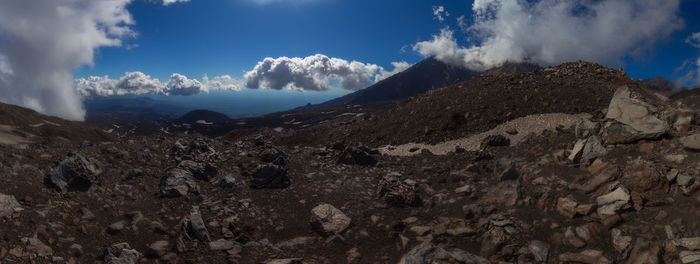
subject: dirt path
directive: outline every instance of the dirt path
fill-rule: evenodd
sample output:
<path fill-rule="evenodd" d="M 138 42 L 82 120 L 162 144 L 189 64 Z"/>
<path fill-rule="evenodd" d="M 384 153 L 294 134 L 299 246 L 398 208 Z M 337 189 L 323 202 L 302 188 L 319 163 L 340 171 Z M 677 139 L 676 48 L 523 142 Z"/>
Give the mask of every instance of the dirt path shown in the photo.
<path fill-rule="evenodd" d="M 517 145 L 531 134 L 539 135 L 545 130 L 555 131 L 557 127 L 561 126 L 565 128 L 570 128 L 580 121 L 590 119 L 590 114 L 584 114 L 574 115 L 558 113 L 551 113 L 549 114 L 532 115 L 516 119 L 502 124 L 488 131 L 463 138 L 444 142 L 434 145 L 430 145 L 422 143 L 410 143 L 396 146 L 388 145 L 378 149 L 382 154 L 394 156 L 412 156 L 420 153 L 422 149 L 426 149 L 436 155 L 445 155 L 451 152 L 454 152 L 456 147 L 458 146 L 468 151 L 478 151 L 482 140 L 488 136 L 493 135 L 503 135 L 510 139 L 512 145 Z M 505 132 L 515 129 L 519 133 L 512 135 Z"/>

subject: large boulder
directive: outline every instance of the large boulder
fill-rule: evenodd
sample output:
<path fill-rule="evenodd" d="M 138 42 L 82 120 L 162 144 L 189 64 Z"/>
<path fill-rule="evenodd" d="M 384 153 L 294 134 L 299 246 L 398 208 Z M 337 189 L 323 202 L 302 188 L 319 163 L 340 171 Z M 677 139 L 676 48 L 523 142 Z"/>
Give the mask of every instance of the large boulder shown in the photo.
<path fill-rule="evenodd" d="M 2 194 L 0 192 L 0 218 L 11 216 L 13 213 L 22 211 L 23 209 L 19 203 L 17 201 L 14 196 Z"/>
<path fill-rule="evenodd" d="M 291 185 L 291 181 L 288 175 L 287 170 L 279 166 L 275 165 L 260 165 L 255 171 L 252 176 L 250 187 L 255 189 L 272 188 L 285 188 Z"/>
<path fill-rule="evenodd" d="M 182 168 L 188 171 L 197 179 L 203 180 L 207 180 L 212 179 L 216 177 L 218 173 L 218 169 L 214 166 L 207 163 L 201 163 L 190 160 L 182 160 L 178 165 L 178 167 Z"/>
<path fill-rule="evenodd" d="M 333 233 L 338 234 L 344 231 L 351 223 L 351 219 L 341 211 L 333 206 L 329 204 L 324 203 L 317 206 L 312 209 L 311 222 L 312 226 L 325 234 L 329 234 Z"/>
<path fill-rule="evenodd" d="M 160 192 L 162 196 L 167 197 L 176 197 L 185 196 L 191 193 L 199 193 L 199 188 L 195 180 L 190 172 L 184 169 L 176 167 L 171 167 L 166 170 L 166 174 L 161 178 L 160 185 Z"/>
<path fill-rule="evenodd" d="M 48 183 L 56 188 L 63 193 L 75 191 L 88 191 L 91 187 L 93 183 L 97 182 L 97 176 L 102 172 L 100 163 L 92 159 L 86 158 L 78 154 L 70 153 L 69 156 L 50 171 L 47 179 Z"/>
<path fill-rule="evenodd" d="M 486 264 L 491 262 L 481 257 L 477 256 L 463 250 L 455 248 L 443 249 L 430 242 L 423 242 L 413 248 L 403 256 L 399 262 L 399 264 L 421 264 L 444 263 L 480 264 Z"/>
<path fill-rule="evenodd" d="M 668 123 L 658 118 L 655 114 L 659 109 L 641 99 L 641 96 L 634 95 L 627 86 L 623 86 L 616 91 L 609 105 L 606 117 L 610 121 L 605 124 L 603 128 L 603 136 L 604 140 L 607 144 L 630 143 L 643 139 L 652 139 L 657 138 L 669 132 L 669 127 Z"/>

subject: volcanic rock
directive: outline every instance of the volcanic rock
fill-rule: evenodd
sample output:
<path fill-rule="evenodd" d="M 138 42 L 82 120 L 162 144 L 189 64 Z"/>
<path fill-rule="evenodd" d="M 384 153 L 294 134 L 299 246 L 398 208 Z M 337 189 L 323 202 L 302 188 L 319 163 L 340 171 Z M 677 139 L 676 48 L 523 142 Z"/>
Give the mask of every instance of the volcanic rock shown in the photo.
<path fill-rule="evenodd" d="M 283 166 L 286 164 L 287 160 L 286 156 L 283 152 L 278 150 L 279 149 L 271 148 L 266 148 L 260 152 L 259 156 L 260 160 L 267 163 L 271 163 L 276 165 Z"/>
<path fill-rule="evenodd" d="M 616 126 L 608 122 L 604 128 L 604 136 L 606 144 L 627 143 L 631 143 L 641 139 L 652 139 L 657 138 L 665 134 L 669 131 L 669 125 L 664 121 L 659 119 L 653 114 L 657 109 L 648 103 L 634 96 L 628 87 L 622 86 L 616 91 L 611 101 L 607 111 L 606 118 L 613 120 L 623 126 Z"/>
<path fill-rule="evenodd" d="M 506 158 L 502 158 L 497 160 L 496 159 L 494 172 L 496 177 L 501 181 L 510 180 L 514 180 L 516 179 L 521 175 L 517 169 L 516 165 L 514 161 Z"/>
<path fill-rule="evenodd" d="M 200 163 L 190 160 L 182 160 L 178 165 L 178 167 L 184 169 L 188 171 L 197 179 L 204 180 L 208 180 L 217 176 L 218 170 L 217 168 L 207 163 Z"/>
<path fill-rule="evenodd" d="M 155 257 L 156 258 L 164 256 L 168 251 L 170 247 L 169 246 L 169 242 L 165 240 L 160 240 L 153 243 L 148 246 L 148 250 L 146 254 L 151 257 Z"/>
<path fill-rule="evenodd" d="M 640 159 L 629 161 L 623 172 L 623 179 L 629 180 L 635 186 L 643 191 L 647 191 L 652 189 L 665 191 L 668 187 L 668 182 L 665 176 L 660 173 L 652 162 Z"/>
<path fill-rule="evenodd" d="M 182 219 L 181 225 L 185 235 L 192 240 L 197 239 L 197 240 L 205 242 L 210 240 L 210 236 L 205 224 L 198 206 L 192 206 L 189 216 Z"/>
<path fill-rule="evenodd" d="M 429 242 L 423 242 L 413 248 L 400 259 L 399 264 L 414 264 L 437 263 L 461 263 L 484 264 L 491 263 L 487 260 L 469 253 L 463 250 L 454 248 L 446 249 L 441 248 Z"/>
<path fill-rule="evenodd" d="M 377 160 L 372 156 L 368 152 L 364 147 L 348 147 L 339 155 L 338 162 L 341 163 L 351 165 L 356 165 L 371 166 L 376 164 Z"/>
<path fill-rule="evenodd" d="M 592 250 L 585 250 L 578 253 L 566 253 L 559 255 L 559 261 L 566 263 L 575 263 L 596 264 L 608 264 L 613 263 L 605 257 L 601 251 L 596 250 Z"/>
<path fill-rule="evenodd" d="M 686 148 L 692 150 L 700 151 L 700 133 L 696 133 L 691 135 L 683 137 L 680 139 L 680 143 Z"/>
<path fill-rule="evenodd" d="M 416 185 L 415 181 L 409 179 L 401 180 L 401 174 L 393 172 L 383 177 L 379 185 L 377 192 L 380 197 L 384 197 L 385 201 L 390 205 L 397 207 L 412 206 L 420 205 L 421 201 Z"/>
<path fill-rule="evenodd" d="M 611 216 L 616 214 L 620 210 L 629 205 L 630 196 L 627 190 L 626 191 L 623 187 L 619 187 L 615 190 L 605 195 L 600 196 L 595 199 L 598 205 L 597 213 L 601 216 Z"/>
<path fill-rule="evenodd" d="M 191 193 L 199 193 L 199 188 L 195 180 L 190 172 L 184 169 L 177 167 L 172 167 L 168 169 L 167 168 L 165 176 L 162 177 L 160 183 L 160 192 L 162 196 L 169 197 L 176 197 L 185 196 Z"/>
<path fill-rule="evenodd" d="M 625 257 L 628 255 L 630 247 L 632 241 L 632 237 L 630 236 L 625 236 L 623 235 L 621 230 L 616 228 L 611 229 L 611 234 L 612 244 L 616 251 Z"/>
<path fill-rule="evenodd" d="M 236 185 L 236 179 L 233 174 L 229 173 L 223 176 L 218 180 L 218 184 L 221 188 L 226 189 L 233 189 Z"/>
<path fill-rule="evenodd" d="M 118 243 L 114 244 L 105 250 L 104 257 L 104 261 L 108 264 L 136 264 L 141 256 L 139 252 L 131 248 L 128 243 Z"/>
<path fill-rule="evenodd" d="M 22 211 L 23 209 L 22 207 L 15 198 L 15 196 L 2 194 L 0 192 L 0 218 L 11 216 L 13 213 Z"/>
<path fill-rule="evenodd" d="M 642 238 L 638 238 L 635 246 L 630 253 L 630 257 L 626 263 L 633 263 L 656 264 L 661 263 L 659 257 L 661 249 L 659 246 Z"/>
<path fill-rule="evenodd" d="M 285 188 L 289 186 L 291 182 L 286 169 L 276 165 L 260 165 L 255 171 L 252 175 L 250 187 L 255 189 L 272 188 Z"/>
<path fill-rule="evenodd" d="M 351 219 L 341 211 L 329 204 L 320 204 L 312 209 L 311 214 L 311 223 L 316 229 L 321 231 L 325 234 L 333 233 L 337 234 L 341 233 L 350 225 Z"/>
<path fill-rule="evenodd" d="M 69 154 L 69 156 L 50 171 L 47 179 L 49 183 L 63 193 L 71 191 L 88 191 L 92 185 L 97 181 L 97 176 L 101 173 L 100 164 L 96 161 L 82 156 L 78 154 Z"/>

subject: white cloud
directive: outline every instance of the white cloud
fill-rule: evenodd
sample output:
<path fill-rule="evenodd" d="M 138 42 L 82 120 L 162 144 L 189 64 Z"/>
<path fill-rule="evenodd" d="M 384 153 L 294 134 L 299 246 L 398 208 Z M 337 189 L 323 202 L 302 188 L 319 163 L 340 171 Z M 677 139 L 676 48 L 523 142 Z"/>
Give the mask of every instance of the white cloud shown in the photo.
<path fill-rule="evenodd" d="M 202 93 L 207 93 L 212 90 L 219 90 L 240 91 L 242 81 L 231 77 L 228 75 L 217 76 L 211 79 L 205 76 L 201 82 L 195 79 L 191 79 L 181 74 L 176 73 L 172 74 L 168 82 L 164 83 L 159 80 L 141 72 L 128 72 L 118 79 L 111 79 L 107 76 L 92 76 L 85 78 L 80 78 L 75 80 L 75 88 L 82 97 L 105 96 L 133 94 L 147 94 L 178 95 L 187 96 Z"/>
<path fill-rule="evenodd" d="M 129 26 L 135 23 L 125 7 L 131 0 L 107 0 L 103 1 L 85 0 L 34 0 L 32 1 L 0 1 L 0 37 L 3 41 L 0 45 L 0 57 L 5 57 L 2 68 L 3 76 L 0 80 L 0 101 L 32 108 L 41 112 L 74 120 L 83 120 L 85 112 L 79 97 L 73 86 L 73 70 L 83 65 L 93 63 L 94 50 L 100 47 L 122 45 L 122 39 L 135 35 Z"/>
<path fill-rule="evenodd" d="M 191 0 L 163 0 L 163 5 L 168 5 L 179 2 L 188 2 Z"/>
<path fill-rule="evenodd" d="M 394 69 L 391 71 L 387 71 L 383 69 L 380 72 L 380 73 L 375 76 L 375 82 L 378 82 L 385 79 L 390 77 L 411 67 L 413 65 L 403 61 L 399 62 L 392 62 L 391 64 L 393 65 Z"/>
<path fill-rule="evenodd" d="M 696 32 L 696 33 L 691 34 L 691 36 L 687 39 L 686 40 L 687 43 L 697 48 L 700 48 L 700 32 Z"/>
<path fill-rule="evenodd" d="M 374 83 L 377 76 L 386 76 L 387 72 L 379 65 L 328 57 L 321 54 L 317 54 L 303 58 L 293 57 L 266 58 L 260 62 L 250 71 L 245 74 L 246 87 L 254 89 L 272 89 L 279 90 L 283 89 L 323 91 L 328 89 L 337 81 L 342 89 L 357 90 L 365 88 Z"/>
<path fill-rule="evenodd" d="M 414 50 L 425 56 L 433 56 L 446 62 L 465 66 L 475 70 L 481 70 L 499 65 L 507 61 L 516 62 L 529 62 L 545 65 L 550 65 L 578 59 L 588 60 L 606 64 L 620 64 L 623 57 L 641 55 L 658 41 L 667 37 L 672 32 L 682 27 L 684 21 L 678 16 L 679 0 L 658 1 L 654 0 L 625 1 L 621 0 L 577 1 L 542 0 L 531 2 L 516 0 L 476 0 L 472 7 L 474 22 L 467 30 L 479 41 L 480 45 L 468 47 L 460 46 L 457 42 L 451 29 L 445 28 L 431 40 L 419 42 L 412 46 Z"/>
<path fill-rule="evenodd" d="M 434 19 L 435 19 L 441 22 L 444 22 L 445 18 L 450 16 L 449 12 L 447 12 L 444 6 L 433 6 L 433 13 Z"/>
<path fill-rule="evenodd" d="M 217 76 L 211 79 L 210 79 L 205 75 L 202 82 L 207 88 L 209 90 L 215 90 L 236 91 L 240 91 L 243 85 L 243 81 L 238 79 L 233 78 L 229 75 L 225 75 Z"/>

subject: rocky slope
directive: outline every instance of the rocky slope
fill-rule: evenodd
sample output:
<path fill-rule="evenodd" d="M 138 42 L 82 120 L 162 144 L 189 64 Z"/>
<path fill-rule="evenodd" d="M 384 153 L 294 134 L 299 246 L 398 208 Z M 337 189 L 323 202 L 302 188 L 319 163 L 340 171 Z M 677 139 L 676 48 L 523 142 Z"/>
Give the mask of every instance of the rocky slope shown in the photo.
<path fill-rule="evenodd" d="M 518 89 L 540 87 L 526 103 L 511 105 L 476 99 L 467 109 L 451 98 L 437 100 L 439 94 L 452 95 L 461 88 L 453 86 L 408 101 L 384 114 L 348 117 L 306 129 L 261 130 L 254 134 L 211 138 L 173 133 L 145 137 L 128 136 L 82 141 L 0 144 L 0 263 L 10 263 L 697 263 L 700 258 L 700 133 L 699 110 L 677 101 L 665 101 L 628 79 L 623 73 L 587 63 L 574 63 L 502 80 L 485 77 L 475 81 L 485 91 L 464 93 L 486 96 L 490 82 L 513 94 L 513 99 L 500 95 L 507 102 L 522 102 Z M 482 135 L 475 147 L 457 144 L 447 152 L 432 151 L 426 136 L 414 139 L 425 144 L 402 155 L 361 145 L 365 129 L 392 128 L 392 118 L 405 111 L 409 105 L 425 111 L 413 119 L 423 123 L 449 106 L 456 111 L 474 108 L 469 120 L 487 121 L 487 125 L 461 126 L 441 137 Z M 288 140 L 299 136 L 316 137 L 320 128 L 332 133 L 351 131 L 344 142 L 325 136 L 308 144 Z M 542 130 L 521 120 L 543 120 L 540 113 L 560 117 L 577 116 L 570 124 L 563 119 L 551 119 L 557 124 Z M 399 149 L 415 129 L 408 127 L 396 134 Z M 491 115 L 507 109 L 513 114 L 491 119 Z M 586 96 L 572 106 L 572 95 Z"/>

